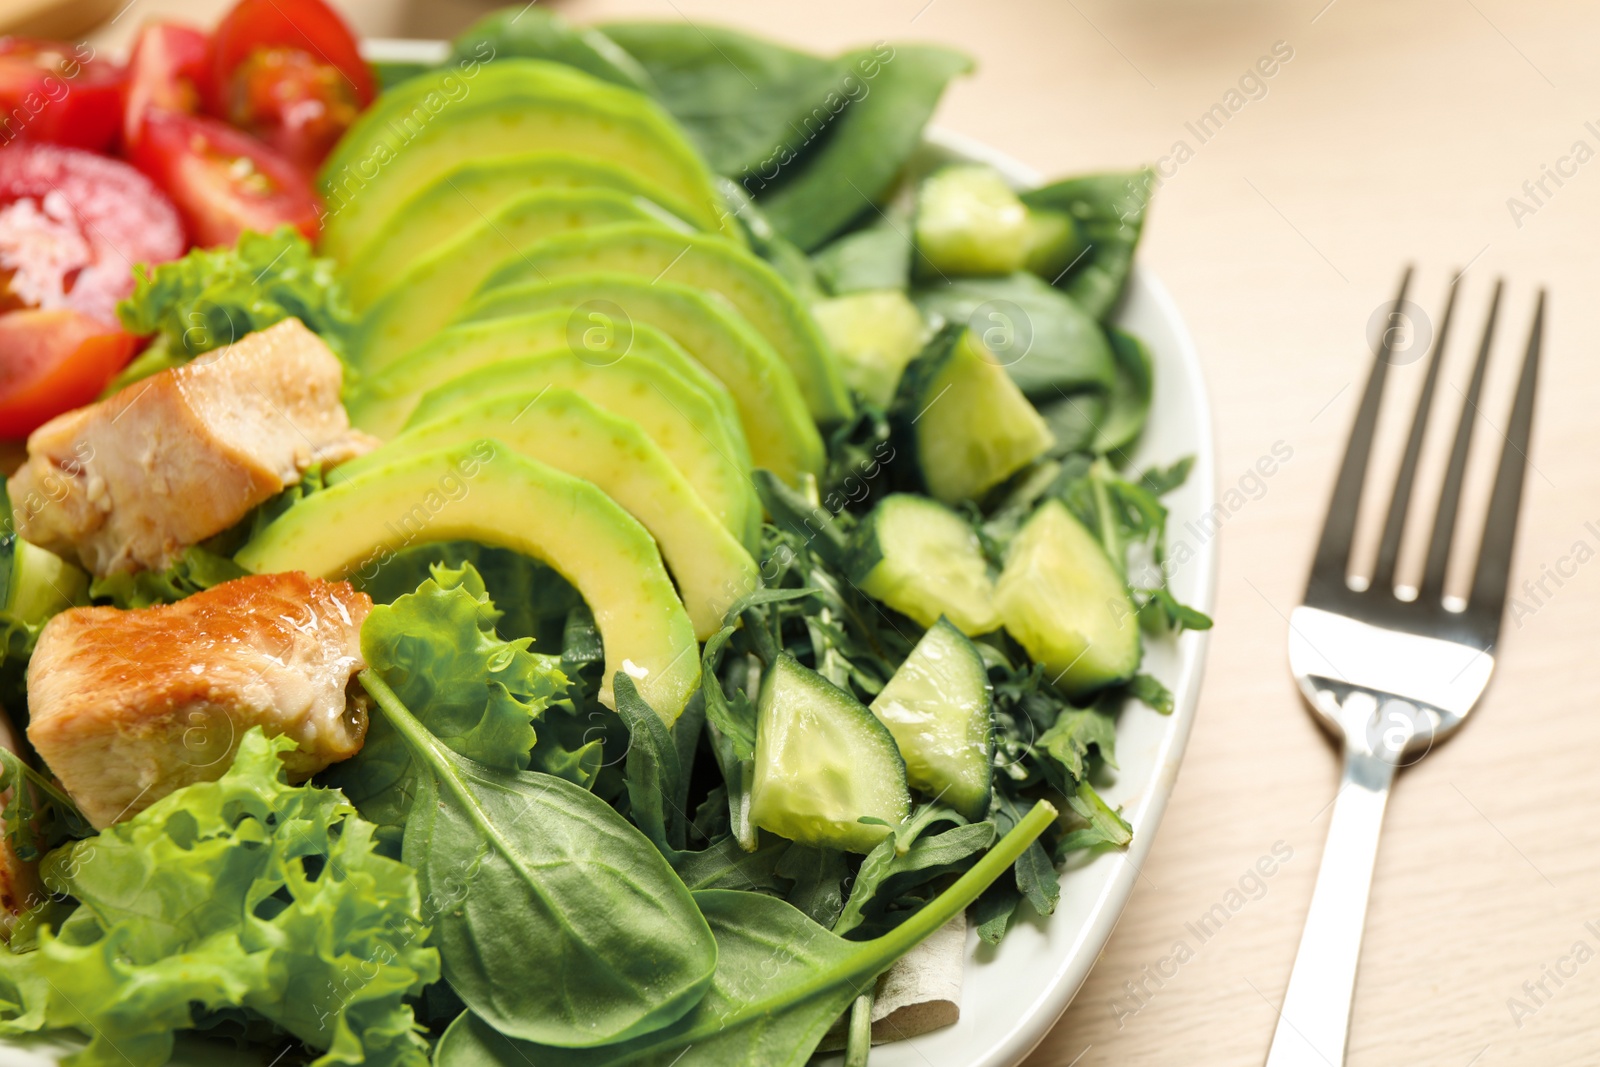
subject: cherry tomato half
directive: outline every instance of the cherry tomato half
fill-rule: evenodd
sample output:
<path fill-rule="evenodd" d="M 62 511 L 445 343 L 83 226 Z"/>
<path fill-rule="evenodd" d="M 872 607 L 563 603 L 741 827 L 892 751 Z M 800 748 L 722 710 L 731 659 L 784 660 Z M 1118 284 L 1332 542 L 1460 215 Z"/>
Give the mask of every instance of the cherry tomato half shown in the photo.
<path fill-rule="evenodd" d="M 181 256 L 186 248 L 182 225 L 173 204 L 145 177 L 125 163 L 79 149 L 47 144 L 20 143 L 0 148 L 0 311 L 17 308 L 74 309 L 110 325 L 116 324 L 115 304 L 133 291 L 132 264 L 164 262 Z"/>
<path fill-rule="evenodd" d="M 375 84 L 352 31 L 324 0 L 241 0 L 220 22 L 212 37 L 209 110 L 212 114 L 252 133 L 307 170 L 315 169 L 343 132 L 375 97 Z"/>
<path fill-rule="evenodd" d="M 31 309 L 0 313 L 0 438 L 21 439 L 54 416 L 93 401 L 112 378 L 131 359 L 138 341 L 134 336 L 71 309 Z"/>
<path fill-rule="evenodd" d="M 145 25 L 136 40 L 128 66 L 128 84 L 122 130 L 124 148 L 131 148 L 139 138 L 145 114 L 153 109 L 193 114 L 201 109 L 201 86 L 208 74 L 209 40 L 201 31 L 180 24 L 159 22 Z"/>
<path fill-rule="evenodd" d="M 321 209 L 308 175 L 258 140 L 214 119 L 153 110 L 145 116 L 142 135 L 130 154 L 133 162 L 173 198 L 195 244 L 207 247 L 232 244 L 247 230 L 267 233 L 286 223 L 314 239 Z"/>
<path fill-rule="evenodd" d="M 108 149 L 119 131 L 126 74 L 120 65 L 96 57 L 91 46 L 17 37 L 0 37 L 0 143 L 8 144 L 19 139 L 42 141 L 95 150 Z"/>

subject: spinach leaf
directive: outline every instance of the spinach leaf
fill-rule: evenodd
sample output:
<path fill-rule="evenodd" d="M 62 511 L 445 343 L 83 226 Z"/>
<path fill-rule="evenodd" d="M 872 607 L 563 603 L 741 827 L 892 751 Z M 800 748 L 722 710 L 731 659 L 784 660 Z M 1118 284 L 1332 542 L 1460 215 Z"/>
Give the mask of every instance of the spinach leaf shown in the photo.
<path fill-rule="evenodd" d="M 509 1040 L 469 1013 L 450 1026 L 437 1048 L 435 1067 L 619 1067 L 631 1064 L 674 1064 L 678 1067 L 723 1067 L 728 1064 L 760 1063 L 767 1067 L 802 1067 L 835 1019 L 880 972 L 968 906 L 1028 848 L 1055 817 L 1054 809 L 1042 801 L 954 884 L 894 930 L 870 941 L 848 941 L 826 930 L 784 902 L 763 895 L 722 890 L 702 891 L 694 896 L 717 937 L 718 964 L 710 992 L 677 1023 L 627 1042 L 579 1051 L 545 1047 Z"/>
<path fill-rule="evenodd" d="M 714 171 L 741 182 L 751 193 L 773 177 L 779 151 L 799 134 L 813 133 L 831 117 L 826 101 L 839 90 L 842 71 L 837 61 L 813 56 L 723 27 L 642 22 L 606 24 L 600 28 L 649 72 L 658 100 L 678 119 Z"/>
<path fill-rule="evenodd" d="M 1039 397 L 1035 402 L 1036 408 L 1045 420 L 1055 440 L 1055 444 L 1048 454 L 1056 457 L 1091 451 L 1107 414 L 1109 403 L 1107 395 L 1096 391 L 1075 392 L 1050 401 Z"/>
<path fill-rule="evenodd" d="M 907 290 L 910 280 L 912 249 L 910 211 L 889 207 L 882 216 L 873 218 L 867 225 L 837 238 L 819 249 L 813 256 L 813 264 L 818 279 L 831 295 L 840 296 L 855 292 L 888 289 Z"/>
<path fill-rule="evenodd" d="M 813 250 L 844 229 L 856 217 L 884 199 L 922 140 L 922 133 L 950 79 L 972 70 L 972 59 L 954 50 L 922 45 L 881 46 L 844 55 L 839 61 L 848 68 L 850 94 L 841 99 L 825 136 L 801 156 L 784 149 L 776 158 L 776 182 L 769 189 L 753 189 L 776 229 L 805 251 Z"/>
<path fill-rule="evenodd" d="M 504 1034 L 576 1048 L 627 1040 L 678 1020 L 705 995 L 715 968 L 717 945 L 687 889 L 645 837 L 604 802 L 580 787 L 550 775 L 490 767 L 460 756 L 412 714 L 384 679 L 369 669 L 359 679 L 414 757 L 417 799 L 406 825 L 402 859 L 416 870 L 428 899 L 441 902 L 433 930 L 446 980 L 468 1007 Z"/>
<path fill-rule="evenodd" d="M 630 742 L 625 760 L 625 775 L 632 821 L 669 861 L 684 847 L 685 819 L 680 809 L 681 767 L 678 749 L 671 732 L 645 700 L 639 696 L 632 679 L 619 671 L 614 680 L 616 709 L 630 732 Z"/>
<path fill-rule="evenodd" d="M 948 279 L 920 287 L 913 296 L 918 306 L 929 319 L 966 324 L 981 338 L 1029 399 L 1051 399 L 1086 389 L 1110 391 L 1116 382 L 1116 363 L 1110 346 L 1098 323 L 1065 295 L 1031 274 L 1021 273 L 1001 277 Z"/>
<path fill-rule="evenodd" d="M 1154 172 L 1146 168 L 1134 172 L 1097 174 L 1063 180 L 1020 194 L 1028 207 L 1062 211 L 1077 220 L 1090 245 L 1065 275 L 1054 282 L 1094 318 L 1104 320 L 1113 310 L 1125 287 L 1155 180 Z"/>
<path fill-rule="evenodd" d="M 1152 397 L 1153 380 L 1152 361 L 1147 348 L 1136 336 L 1114 327 L 1109 327 L 1106 331 L 1116 363 L 1115 383 L 1110 395 L 1109 405 L 1089 446 L 1090 450 L 1099 453 L 1119 453 L 1133 443 L 1144 429 Z"/>
<path fill-rule="evenodd" d="M 493 12 L 472 25 L 454 41 L 451 57 L 453 61 L 514 58 L 545 60 L 572 66 L 602 80 L 641 92 L 650 93 L 654 88 L 650 75 L 631 55 L 599 29 L 574 26 L 559 16 L 530 4 Z"/>

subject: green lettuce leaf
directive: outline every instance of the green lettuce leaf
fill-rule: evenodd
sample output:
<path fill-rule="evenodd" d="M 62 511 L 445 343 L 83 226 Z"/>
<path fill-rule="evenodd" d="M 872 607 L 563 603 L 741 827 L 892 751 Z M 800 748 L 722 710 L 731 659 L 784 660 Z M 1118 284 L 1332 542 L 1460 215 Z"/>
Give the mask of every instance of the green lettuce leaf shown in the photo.
<path fill-rule="evenodd" d="M 147 608 L 153 605 L 168 604 L 227 581 L 246 576 L 249 572 L 225 556 L 219 555 L 200 546 L 190 546 L 164 571 L 121 572 L 93 579 L 89 587 L 90 596 L 98 602 L 107 602 L 121 609 Z"/>
<path fill-rule="evenodd" d="M 488 595 L 482 576 L 470 562 L 455 569 L 436 563 L 416 591 L 374 608 L 362 626 L 362 649 L 367 662 L 434 735 L 456 753 L 499 770 L 530 770 L 538 737 L 534 725 L 551 705 L 566 702 L 567 679 L 557 657 L 530 652 L 531 639 L 502 640 L 496 628 L 501 616 Z M 386 827 L 400 826 L 409 810 L 414 772 L 408 747 L 383 716 L 373 716 L 363 749 L 355 758 L 333 768 L 326 777 L 345 791 L 368 818 Z"/>
<path fill-rule="evenodd" d="M 266 738 L 258 727 L 244 735 L 233 767 L 219 781 L 192 785 L 167 796 L 131 820 L 47 855 L 41 871 L 48 890 L 79 902 L 55 932 L 41 927 L 23 953 L 0 952 L 0 1034 L 63 1028 L 80 1029 L 90 1041 L 66 1061 L 71 1067 L 158 1067 L 171 1055 L 175 1031 L 197 1026 L 196 1012 L 244 1011 L 323 1051 L 315 1066 L 425 1067 L 428 1050 L 405 1000 L 439 977 L 438 952 L 425 946 L 429 932 L 414 871 L 373 851 L 374 831 L 334 789 L 285 783 L 279 754 L 294 742 Z"/>
<path fill-rule="evenodd" d="M 158 335 L 152 345 L 111 384 L 113 390 L 233 342 L 292 316 L 298 319 L 343 358 L 354 318 L 337 283 L 333 261 L 315 257 L 309 243 L 290 227 L 282 227 L 269 235 L 246 232 L 234 248 L 195 249 L 179 260 L 152 267 L 136 265 L 134 294 L 118 305 L 118 316 L 130 333 Z"/>

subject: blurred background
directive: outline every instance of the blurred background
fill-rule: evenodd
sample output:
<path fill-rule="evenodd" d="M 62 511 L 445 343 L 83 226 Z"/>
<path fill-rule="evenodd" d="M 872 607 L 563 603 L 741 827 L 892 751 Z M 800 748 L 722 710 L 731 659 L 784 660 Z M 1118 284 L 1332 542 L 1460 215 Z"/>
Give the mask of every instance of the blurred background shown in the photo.
<path fill-rule="evenodd" d="M 1493 279 L 1509 282 L 1485 422 L 1499 426 L 1537 287 L 1550 288 L 1545 370 L 1514 583 L 1524 610 L 1507 620 L 1499 674 L 1473 727 L 1400 778 L 1378 866 L 1356 1003 L 1352 1065 L 1593 1064 L 1599 995 L 1600 847 L 1600 679 L 1595 668 L 1600 544 L 1599 290 L 1600 154 L 1600 7 L 1575 2 L 1315 0 L 872 1 L 573 0 L 551 6 L 578 23 L 612 17 L 717 20 L 818 52 L 876 41 L 933 40 L 969 50 L 979 70 L 947 92 L 937 122 L 984 141 L 1049 176 L 1154 162 L 1163 173 L 1140 255 L 1172 291 L 1203 355 L 1217 417 L 1219 490 L 1240 489 L 1222 523 L 1220 592 L 1206 687 L 1179 784 L 1128 910 L 1094 973 L 1031 1065 L 1259 1064 L 1264 1057 L 1309 899 L 1338 769 L 1330 747 L 1300 705 L 1285 664 L 1285 616 L 1301 594 L 1312 543 L 1367 365 L 1369 328 L 1408 261 L 1417 264 L 1418 335 L 1431 328 L 1451 275 L 1465 268 L 1462 312 L 1440 389 L 1449 413 L 1435 418 L 1419 493 L 1427 501 Z M 85 37 L 115 51 L 148 18 L 179 16 L 210 25 L 225 0 L 0 0 L 0 30 Z M 496 4 L 464 0 L 339 0 L 356 29 L 367 36 L 449 37 Z M 1396 416 L 1423 375 L 1420 357 L 1392 375 Z M 1222 902 L 1231 917 L 1202 943 L 1188 926 Z M 1278 449 L 1292 454 L 1271 479 L 1251 478 L 1255 460 Z M 1258 859 L 1291 853 L 1269 879 L 1250 875 Z M 1499 434 L 1481 430 L 1477 460 L 1500 448 Z M 1197 125 L 1219 103 L 1227 121 Z M 1179 941 L 1194 958 L 1171 964 Z"/>

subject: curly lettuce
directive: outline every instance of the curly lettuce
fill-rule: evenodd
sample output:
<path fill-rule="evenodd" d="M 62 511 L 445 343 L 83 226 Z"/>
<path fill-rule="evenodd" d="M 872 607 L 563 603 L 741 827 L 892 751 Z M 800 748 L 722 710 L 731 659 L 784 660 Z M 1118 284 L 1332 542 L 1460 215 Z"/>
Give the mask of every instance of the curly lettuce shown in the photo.
<path fill-rule="evenodd" d="M 557 657 L 531 652 L 529 638 L 502 640 L 496 628 L 501 616 L 487 592 L 482 576 L 470 562 L 455 568 L 436 563 L 416 590 L 374 608 L 362 626 L 361 645 L 368 667 L 382 678 L 432 733 L 455 752 L 488 766 L 506 770 L 532 770 L 537 736 L 535 725 L 552 705 L 565 703 L 568 680 Z M 385 717 L 373 715 L 361 754 L 330 771 L 329 780 L 339 785 L 367 817 L 385 827 L 399 827 L 409 810 L 413 773 L 410 750 Z"/>
<path fill-rule="evenodd" d="M 113 390 L 233 342 L 292 316 L 298 319 L 343 358 L 354 318 L 337 280 L 333 261 L 315 256 L 310 244 L 292 228 L 282 227 L 269 236 L 247 231 L 233 248 L 195 249 L 180 259 L 153 267 L 136 265 L 134 293 L 118 305 L 118 316 L 129 333 L 157 335 L 152 345 L 111 384 Z"/>
<path fill-rule="evenodd" d="M 315 1066 L 425 1067 L 429 1053 L 407 1000 L 439 977 L 439 954 L 425 943 L 429 937 L 415 871 L 374 851 L 374 825 L 360 818 L 337 790 L 285 783 L 279 754 L 294 742 L 267 738 L 257 727 L 244 735 L 235 762 L 222 779 L 178 790 L 130 820 L 48 854 L 41 868 L 45 886 L 71 910 L 54 931 L 42 923 L 21 952 L 0 950 L 0 1035 L 70 1027 L 84 1033 L 89 1044 L 66 1061 L 72 1067 L 156 1067 L 169 1059 L 176 1031 L 214 1024 L 218 1013 L 268 1023 L 320 1051 Z"/>

